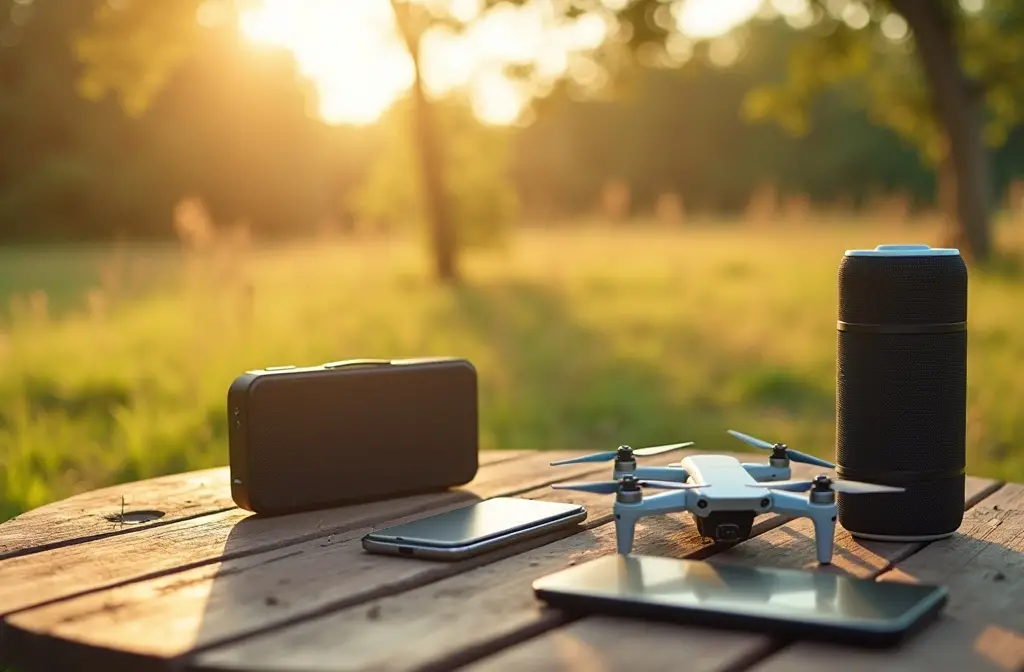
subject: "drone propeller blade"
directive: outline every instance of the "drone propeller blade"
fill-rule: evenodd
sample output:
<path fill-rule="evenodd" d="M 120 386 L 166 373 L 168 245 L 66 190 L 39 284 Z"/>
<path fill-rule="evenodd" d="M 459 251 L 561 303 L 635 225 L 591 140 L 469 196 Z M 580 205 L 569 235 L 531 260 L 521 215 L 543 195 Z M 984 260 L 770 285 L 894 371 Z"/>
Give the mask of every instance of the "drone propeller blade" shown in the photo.
<path fill-rule="evenodd" d="M 833 492 L 848 494 L 866 494 L 892 492 L 903 492 L 905 488 L 839 479 L 828 479 L 829 487 Z M 754 484 L 748 484 L 748 487 L 752 487 L 800 492 L 810 490 L 815 484 L 816 480 L 792 480 L 786 481 L 771 482 Z"/>
<path fill-rule="evenodd" d="M 618 492 L 623 482 L 617 481 L 585 482 L 555 483 L 551 487 L 555 489 L 574 490 L 602 494 L 613 494 Z M 643 479 L 636 481 L 636 485 L 642 488 L 648 488 L 682 490 L 704 487 L 708 487 L 708 484 L 693 484 L 668 481 Z"/>
<path fill-rule="evenodd" d="M 684 490 L 704 487 L 708 487 L 710 484 L 700 483 L 682 483 L 669 481 L 655 480 L 640 480 L 636 483 L 642 487 L 649 487 L 665 489 L 669 489 Z"/>
<path fill-rule="evenodd" d="M 614 460 L 619 454 L 618 450 L 594 453 L 587 455 L 550 462 L 550 466 L 557 466 L 569 464 L 584 463 L 606 462 Z M 670 444 L 631 450 L 632 456 L 644 457 L 656 455 L 668 452 L 689 446 L 694 445 L 694 442 L 684 442 L 682 443 Z"/>
<path fill-rule="evenodd" d="M 801 492 L 806 491 L 814 485 L 814 481 L 810 480 L 790 480 L 786 481 L 781 481 L 752 484 L 748 484 L 748 487 L 755 488 L 761 488 L 781 490 L 796 492 Z"/>
<path fill-rule="evenodd" d="M 567 464 L 601 462 L 612 461 L 617 456 L 617 451 L 606 451 L 582 456 L 555 461 L 550 463 L 550 466 L 558 466 Z"/>
<path fill-rule="evenodd" d="M 831 469 L 835 468 L 834 464 L 826 460 L 811 455 L 787 448 L 786 451 L 787 456 L 791 461 L 801 463 L 823 467 Z"/>
<path fill-rule="evenodd" d="M 752 446 L 767 450 L 774 448 L 773 444 L 767 442 L 752 436 L 730 429 L 726 431 L 731 435 Z"/>
<path fill-rule="evenodd" d="M 634 455 L 643 457 L 656 455 L 694 445 L 694 441 L 650 447 L 633 450 Z"/>
<path fill-rule="evenodd" d="M 832 483 L 832 490 L 846 494 L 867 494 L 891 492 L 904 492 L 905 488 L 893 486 L 882 485 L 849 480 L 837 480 Z"/>
<path fill-rule="evenodd" d="M 787 458 L 795 462 L 824 467 L 830 469 L 834 469 L 835 465 L 828 461 L 787 447 L 785 451 Z M 775 444 L 729 429 L 728 433 L 752 446 L 766 450 L 771 450 L 775 448 Z"/>
<path fill-rule="evenodd" d="M 572 490 L 602 494 L 613 494 L 617 492 L 620 486 L 619 481 L 606 481 L 604 482 L 589 482 L 567 483 L 558 483 L 552 484 L 551 488 L 558 489 Z"/>

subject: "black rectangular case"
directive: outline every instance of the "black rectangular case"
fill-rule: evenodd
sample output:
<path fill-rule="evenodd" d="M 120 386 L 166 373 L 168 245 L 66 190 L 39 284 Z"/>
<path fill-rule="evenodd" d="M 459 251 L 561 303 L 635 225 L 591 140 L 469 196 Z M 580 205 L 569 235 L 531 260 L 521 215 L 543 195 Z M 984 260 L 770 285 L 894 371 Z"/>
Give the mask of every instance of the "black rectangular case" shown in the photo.
<path fill-rule="evenodd" d="M 261 514 L 270 515 L 438 491 L 470 482 L 478 471 L 478 408 L 476 371 L 470 362 L 456 357 L 388 360 L 364 359 L 339 361 L 311 367 L 274 367 L 246 372 L 234 381 L 228 391 L 229 454 L 232 498 L 239 507 Z"/>

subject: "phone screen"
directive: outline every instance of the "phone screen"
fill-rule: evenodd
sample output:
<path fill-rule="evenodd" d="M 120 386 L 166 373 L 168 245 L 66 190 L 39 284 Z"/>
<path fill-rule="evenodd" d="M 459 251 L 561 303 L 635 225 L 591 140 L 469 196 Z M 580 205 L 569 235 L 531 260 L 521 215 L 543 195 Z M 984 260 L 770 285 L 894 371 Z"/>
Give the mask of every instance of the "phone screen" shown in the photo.
<path fill-rule="evenodd" d="M 545 600 L 564 603 L 596 600 L 611 604 L 616 602 L 670 609 L 809 623 L 821 622 L 844 623 L 856 622 L 867 628 L 895 622 L 902 624 L 912 621 L 945 599 L 945 589 L 937 586 L 894 582 L 882 582 L 829 572 L 792 570 L 658 557 L 617 555 L 604 557 L 545 577 L 534 583 L 534 590 Z"/>
<path fill-rule="evenodd" d="M 409 543 L 426 546 L 459 547 L 481 542 L 491 538 L 529 528 L 579 513 L 583 508 L 578 505 L 510 497 L 498 497 L 408 523 L 369 533 L 368 537 L 375 540 L 402 543 Z"/>

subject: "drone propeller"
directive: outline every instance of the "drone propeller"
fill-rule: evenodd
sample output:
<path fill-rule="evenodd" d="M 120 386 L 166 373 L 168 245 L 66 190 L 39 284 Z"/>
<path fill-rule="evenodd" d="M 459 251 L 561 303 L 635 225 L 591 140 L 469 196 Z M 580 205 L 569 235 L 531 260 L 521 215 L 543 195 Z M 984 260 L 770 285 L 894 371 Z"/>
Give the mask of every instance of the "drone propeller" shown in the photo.
<path fill-rule="evenodd" d="M 552 484 L 552 488 L 558 489 L 573 490 L 602 494 L 614 494 L 622 490 L 636 490 L 640 488 L 649 488 L 683 490 L 704 487 L 708 484 L 697 484 L 645 479 L 637 479 L 627 476 L 620 480 L 592 482 L 560 483 Z"/>
<path fill-rule="evenodd" d="M 731 429 L 726 431 L 731 435 L 754 447 L 773 451 L 773 457 L 784 457 L 794 462 L 807 464 L 829 468 L 835 468 L 834 464 L 823 459 L 788 448 L 785 444 L 774 444 Z"/>
<path fill-rule="evenodd" d="M 748 484 L 748 487 L 753 487 L 782 490 L 796 492 L 805 492 L 810 490 L 823 491 L 832 491 L 847 494 L 868 494 L 894 492 L 903 492 L 905 488 L 840 479 L 831 479 L 823 474 L 811 480 L 793 480 L 754 484 Z"/>
<path fill-rule="evenodd" d="M 682 448 L 694 445 L 692 441 L 688 442 L 634 449 L 627 445 L 620 446 L 617 450 L 602 452 L 551 462 L 550 466 L 558 466 L 568 464 L 581 463 L 604 462 L 615 460 L 629 461 L 635 456 L 646 457 L 668 452 Z"/>

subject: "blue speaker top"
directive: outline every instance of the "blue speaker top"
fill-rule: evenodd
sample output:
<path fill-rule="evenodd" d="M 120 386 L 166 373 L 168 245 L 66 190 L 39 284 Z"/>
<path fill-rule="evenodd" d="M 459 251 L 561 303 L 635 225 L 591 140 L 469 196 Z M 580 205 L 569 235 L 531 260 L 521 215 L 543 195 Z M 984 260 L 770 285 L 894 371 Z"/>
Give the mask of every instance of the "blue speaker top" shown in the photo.
<path fill-rule="evenodd" d="M 897 257 L 948 256 L 957 256 L 961 253 L 955 248 L 933 248 L 924 244 L 889 244 L 877 246 L 873 249 L 846 250 L 845 256 Z"/>

